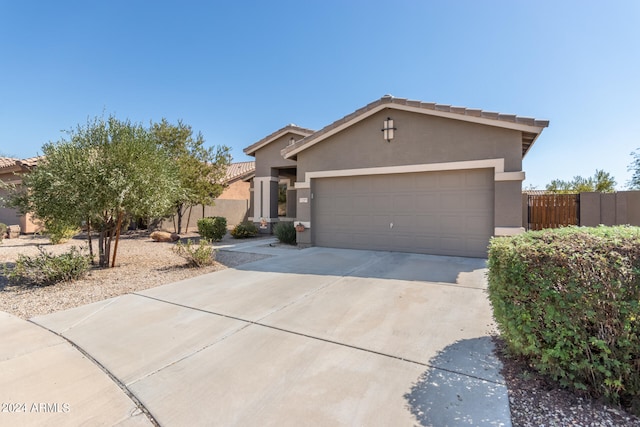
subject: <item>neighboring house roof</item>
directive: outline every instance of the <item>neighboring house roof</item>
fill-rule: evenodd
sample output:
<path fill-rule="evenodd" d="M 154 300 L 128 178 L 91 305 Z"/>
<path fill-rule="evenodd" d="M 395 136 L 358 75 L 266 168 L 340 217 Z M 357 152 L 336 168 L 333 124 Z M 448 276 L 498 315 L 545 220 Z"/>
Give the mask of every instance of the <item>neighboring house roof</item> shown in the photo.
<path fill-rule="evenodd" d="M 540 195 L 555 194 L 555 193 L 545 190 L 523 190 L 522 193 L 528 195 Z"/>
<path fill-rule="evenodd" d="M 458 120 L 522 131 L 522 156 L 526 154 L 542 130 L 549 125 L 549 121 L 532 118 L 468 108 L 410 100 L 403 98 L 396 98 L 390 95 L 385 96 L 346 116 L 336 121 L 322 129 L 308 136 L 285 148 L 281 152 L 285 159 L 295 158 L 298 153 L 358 122 L 384 109 L 394 109 L 419 113 Z"/>
<path fill-rule="evenodd" d="M 300 127 L 294 124 L 290 124 L 276 131 L 257 142 L 248 147 L 243 150 L 245 154 L 250 155 L 254 155 L 257 150 L 265 146 L 288 133 L 292 133 L 303 137 L 303 138 L 313 134 L 315 131 L 305 128 Z"/>
<path fill-rule="evenodd" d="M 228 166 L 226 172 L 225 180 L 226 185 L 235 181 L 247 179 L 251 177 L 255 174 L 255 161 L 250 161 L 248 162 L 243 162 L 233 163 Z"/>
<path fill-rule="evenodd" d="M 45 156 L 35 156 L 37 157 L 32 157 L 20 160 L 15 161 L 19 166 L 30 169 L 37 166 L 40 161 L 44 160 Z"/>
<path fill-rule="evenodd" d="M 16 161 L 17 163 L 18 159 L 7 157 L 0 157 L 0 169 L 12 168 L 12 167 L 16 166 Z"/>

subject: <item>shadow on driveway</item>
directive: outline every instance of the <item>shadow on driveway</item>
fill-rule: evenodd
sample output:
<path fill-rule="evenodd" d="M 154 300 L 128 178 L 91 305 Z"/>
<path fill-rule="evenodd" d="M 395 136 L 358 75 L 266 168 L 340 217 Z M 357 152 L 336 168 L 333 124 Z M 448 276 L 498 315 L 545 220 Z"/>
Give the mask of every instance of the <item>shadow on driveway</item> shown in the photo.
<path fill-rule="evenodd" d="M 464 284 L 470 282 L 477 284 L 484 282 L 486 259 L 457 257 L 378 251 L 357 251 L 331 248 L 313 247 L 292 253 L 291 256 L 281 256 L 239 266 L 235 269 L 247 271 L 276 272 L 300 274 L 322 274 L 340 276 L 434 282 L 457 284 Z"/>
<path fill-rule="evenodd" d="M 408 408 L 422 426 L 470 425 L 475 426 L 506 426 L 510 417 L 507 387 L 499 373 L 502 367 L 501 363 L 494 353 L 494 345 L 490 336 L 477 338 L 460 340 L 446 347 L 430 360 L 431 368 L 424 372 L 408 394 L 404 396 L 408 404 Z"/>

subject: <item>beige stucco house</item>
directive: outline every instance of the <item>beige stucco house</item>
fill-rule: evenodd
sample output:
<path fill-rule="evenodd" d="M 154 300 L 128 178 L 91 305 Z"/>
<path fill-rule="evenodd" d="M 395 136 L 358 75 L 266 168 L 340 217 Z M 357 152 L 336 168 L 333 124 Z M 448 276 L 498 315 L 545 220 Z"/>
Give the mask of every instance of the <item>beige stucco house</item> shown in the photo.
<path fill-rule="evenodd" d="M 317 131 L 290 124 L 246 148 L 243 152 L 255 157 L 255 176 L 252 181 L 250 219 L 260 226 L 263 232 L 269 232 L 274 223 L 285 220 L 304 225 L 305 230 L 297 234 L 298 244 L 346 248 L 383 250 L 472 257 L 485 257 L 490 236 L 510 235 L 522 232 L 522 182 L 525 178 L 521 161 L 549 121 L 517 116 L 385 96 Z M 284 191 L 286 186 L 286 212 L 278 213 L 278 195 Z"/>
<path fill-rule="evenodd" d="M 21 175 L 29 172 L 32 168 L 36 166 L 41 157 L 34 157 L 26 159 L 18 159 L 6 157 L 0 157 L 0 180 L 4 183 L 19 186 L 22 182 Z M 31 214 L 24 215 L 20 215 L 16 209 L 10 208 L 0 207 L 0 223 L 10 226 L 20 226 L 20 233 L 34 233 L 42 228 L 40 224 L 34 220 Z M 0 198 L 7 195 L 7 189 L 0 188 Z"/>

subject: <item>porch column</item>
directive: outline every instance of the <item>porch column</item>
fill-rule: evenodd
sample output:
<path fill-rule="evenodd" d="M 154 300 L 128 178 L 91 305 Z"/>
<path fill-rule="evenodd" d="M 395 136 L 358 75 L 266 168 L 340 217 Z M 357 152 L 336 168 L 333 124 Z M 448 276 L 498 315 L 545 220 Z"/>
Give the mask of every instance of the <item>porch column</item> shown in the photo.
<path fill-rule="evenodd" d="M 261 233 L 271 233 L 272 224 L 278 221 L 277 213 L 278 193 L 278 177 L 254 177 L 253 197 L 254 203 L 253 220 Z M 275 216 L 274 213 L 274 206 L 275 208 Z"/>

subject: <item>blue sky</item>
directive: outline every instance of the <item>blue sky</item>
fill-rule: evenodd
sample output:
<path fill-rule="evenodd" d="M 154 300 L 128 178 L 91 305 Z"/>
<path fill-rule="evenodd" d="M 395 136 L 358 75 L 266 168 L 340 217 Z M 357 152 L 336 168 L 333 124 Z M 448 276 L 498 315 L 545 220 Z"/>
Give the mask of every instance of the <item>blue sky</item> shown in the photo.
<path fill-rule="evenodd" d="M 528 177 L 523 185 L 541 188 L 554 178 L 569 179 L 576 175 L 589 176 L 600 168 L 613 174 L 622 190 L 629 178 L 630 153 L 640 146 L 640 2 L 550 1 L 345 1 L 134 1 L 111 0 L 107 2 L 0 0 L 0 154 L 23 158 L 39 154 L 43 143 L 64 137 L 61 132 L 104 112 L 139 122 L 181 119 L 203 134 L 208 145 L 224 144 L 232 147 L 234 161 L 250 160 L 241 150 L 289 122 L 316 130 L 386 94 L 408 98 L 546 119 L 551 121 L 523 162 Z"/>

